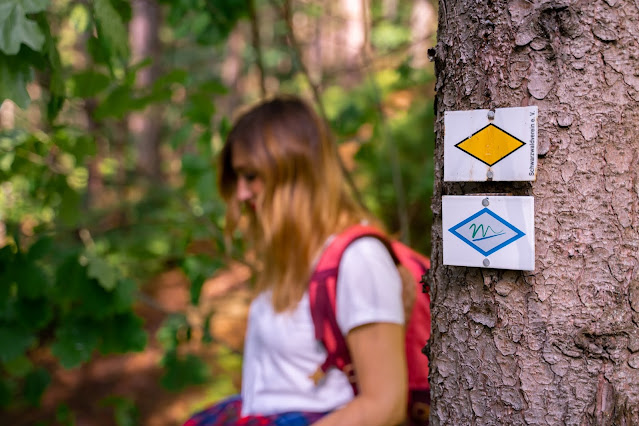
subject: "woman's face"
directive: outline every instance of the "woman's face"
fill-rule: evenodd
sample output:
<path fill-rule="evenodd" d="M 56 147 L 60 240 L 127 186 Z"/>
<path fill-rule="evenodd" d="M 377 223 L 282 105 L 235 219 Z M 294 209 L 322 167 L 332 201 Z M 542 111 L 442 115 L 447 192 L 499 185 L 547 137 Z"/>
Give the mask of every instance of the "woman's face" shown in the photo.
<path fill-rule="evenodd" d="M 238 201 L 245 204 L 254 211 L 256 210 L 257 201 L 264 188 L 264 182 L 262 178 L 251 164 L 247 154 L 241 150 L 234 149 L 232 152 L 232 166 L 237 176 L 236 197 Z"/>

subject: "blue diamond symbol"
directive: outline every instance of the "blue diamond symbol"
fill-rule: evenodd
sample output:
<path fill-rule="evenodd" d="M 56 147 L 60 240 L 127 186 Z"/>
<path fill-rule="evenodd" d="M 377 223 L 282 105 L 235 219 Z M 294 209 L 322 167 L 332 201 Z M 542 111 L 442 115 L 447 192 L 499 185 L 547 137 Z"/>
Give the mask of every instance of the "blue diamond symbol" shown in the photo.
<path fill-rule="evenodd" d="M 479 252 L 485 256 L 487 256 L 501 249 L 517 240 L 526 234 L 487 208 L 485 208 L 480 211 L 452 227 L 448 230 L 453 234 Z"/>

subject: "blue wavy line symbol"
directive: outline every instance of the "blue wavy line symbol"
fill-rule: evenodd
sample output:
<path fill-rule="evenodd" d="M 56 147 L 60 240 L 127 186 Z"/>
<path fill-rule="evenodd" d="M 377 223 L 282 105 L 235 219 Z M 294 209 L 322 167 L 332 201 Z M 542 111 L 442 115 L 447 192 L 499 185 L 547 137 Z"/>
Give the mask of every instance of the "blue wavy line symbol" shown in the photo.
<path fill-rule="evenodd" d="M 477 225 L 473 223 L 469 227 L 469 229 L 472 229 L 472 241 L 479 241 L 491 238 L 505 234 L 504 230 L 497 231 L 493 230 L 490 225 L 486 226 L 484 231 L 484 225 L 482 224 Z M 481 238 L 475 238 L 478 232 L 481 232 Z M 493 233 L 487 236 L 489 231 Z"/>
<path fill-rule="evenodd" d="M 477 251 L 486 257 L 523 237 L 525 233 L 486 207 L 451 228 L 448 231 Z"/>

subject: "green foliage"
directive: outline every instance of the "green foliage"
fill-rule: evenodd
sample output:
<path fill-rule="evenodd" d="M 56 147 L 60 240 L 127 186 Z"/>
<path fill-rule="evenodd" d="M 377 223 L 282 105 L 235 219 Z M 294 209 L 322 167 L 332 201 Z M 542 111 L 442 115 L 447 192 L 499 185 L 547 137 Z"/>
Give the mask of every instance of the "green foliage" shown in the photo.
<path fill-rule="evenodd" d="M 158 341 L 166 351 L 171 351 L 176 350 L 181 342 L 185 342 L 190 340 L 192 330 L 190 325 L 184 314 L 178 314 L 180 313 L 170 315 L 165 319 L 161 327 L 158 329 L 156 337 Z"/>
<path fill-rule="evenodd" d="M 57 407 L 56 413 L 56 421 L 63 426 L 75 426 L 76 422 L 75 420 L 75 416 L 66 404 L 62 404 Z"/>
<path fill-rule="evenodd" d="M 182 268 L 191 283 L 190 289 L 191 303 L 196 306 L 199 302 L 200 293 L 205 280 L 213 275 L 216 270 L 224 266 L 220 259 L 211 259 L 210 257 L 201 255 L 190 255 L 185 257 L 182 263 Z"/>
<path fill-rule="evenodd" d="M 30 405 L 35 406 L 39 406 L 41 398 L 44 392 L 51 380 L 49 373 L 43 368 L 39 368 L 32 371 L 26 376 L 24 384 L 24 392 L 25 398 Z"/>
<path fill-rule="evenodd" d="M 197 43 L 205 45 L 215 45 L 224 42 L 239 20 L 247 15 L 247 5 L 246 1 L 228 0 L 162 0 L 160 1 L 171 5 L 167 18 L 169 23 L 174 29 L 176 38 L 193 38 Z"/>
<path fill-rule="evenodd" d="M 47 115 L 49 119 L 55 118 L 60 110 L 64 98 L 62 78 L 60 73 L 61 67 L 59 56 L 46 19 L 43 13 L 50 1 L 46 0 L 7 0 L 0 5 L 0 102 L 9 98 L 22 108 L 26 108 L 30 102 L 30 98 L 25 86 L 33 79 L 33 67 L 41 70 L 45 69 L 49 71 L 48 88 L 51 94 L 47 107 Z"/>
<path fill-rule="evenodd" d="M 196 385 L 205 383 L 211 378 L 211 374 L 208 365 L 202 361 L 199 357 L 193 354 L 182 354 L 178 351 L 180 344 L 189 342 L 192 337 L 192 330 L 191 326 L 186 318 L 183 314 L 174 314 L 167 317 L 167 318 L 159 329 L 156 337 L 166 352 L 162 360 L 162 365 L 164 369 L 164 374 L 161 379 L 161 384 L 170 391 L 179 391 L 190 385 Z"/>
<path fill-rule="evenodd" d="M 269 88 L 278 84 L 281 91 L 307 91 L 310 84 L 297 55 L 291 48 L 289 30 L 275 9 L 281 2 L 255 1 L 262 24 L 261 58 L 250 42 L 239 52 L 226 41 L 240 20 L 248 18 L 248 2 L 232 0 L 162 0 L 162 53 L 133 63 L 128 45 L 131 3 L 125 0 L 66 1 L 7 0 L 0 4 L 0 102 L 9 98 L 25 111 L 17 114 L 15 130 L 0 131 L 0 225 L 6 226 L 6 237 L 0 232 L 0 379 L 0 405 L 37 406 L 52 377 L 36 354 L 51 353 L 63 368 L 76 368 L 99 354 L 115 354 L 143 350 L 149 340 L 143 320 L 135 313 L 155 275 L 178 268 L 189 281 L 190 304 L 199 305 L 203 283 L 228 262 L 222 231 L 225 207 L 217 191 L 215 157 L 230 127 L 230 103 L 259 98 L 254 64 L 261 59 Z M 412 68 L 407 61 L 389 67 L 376 65 L 361 85 L 347 89 L 334 75 L 321 82 L 323 104 L 339 141 L 355 141 L 359 144 L 354 175 L 368 206 L 395 232 L 400 226 L 394 157 L 403 179 L 407 213 L 413 230 L 413 245 L 428 252 L 432 183 L 432 98 L 426 94 L 433 75 Z M 187 349 L 197 334 L 184 313 L 168 314 L 154 337 L 164 348 L 162 386 L 177 391 L 193 384 L 209 383 L 209 394 L 219 396 L 235 390 L 232 381 L 219 372 L 213 377 L 208 365 Z M 162 111 L 162 119 L 155 124 L 161 137 L 163 179 L 145 179 L 136 165 L 136 136 L 126 128 L 128 117 L 152 108 Z M 395 20 L 382 18 L 378 2 L 373 2 L 372 49 L 390 57 L 408 44 L 407 5 L 403 3 Z M 101 402 L 112 408 L 117 425 L 136 424 L 137 413 L 131 400 L 115 396 Z M 229 88 L 222 80 L 221 64 L 229 53 L 244 61 L 241 83 Z M 296 4 L 295 17 L 321 18 L 324 5 L 318 1 Z M 241 357 L 233 352 L 213 360 L 225 371 L 238 371 Z M 59 424 L 75 425 L 75 416 L 67 406 L 60 406 L 55 418 Z M 141 88 L 139 75 L 153 68 L 161 71 L 152 84 Z M 213 342 L 210 314 L 203 324 L 202 342 Z M 398 96 L 410 99 L 405 109 L 392 106 Z M 245 247 L 235 241 L 230 253 L 241 256 Z M 192 249 L 202 242 L 205 250 Z"/>
<path fill-rule="evenodd" d="M 165 373 L 161 379 L 161 384 L 170 391 L 178 391 L 182 390 L 187 386 L 203 384 L 210 380 L 211 374 L 207 364 L 203 362 L 200 358 L 192 354 L 180 355 L 175 349 L 166 353 L 162 361 L 162 365 L 165 369 Z"/>
<path fill-rule="evenodd" d="M 110 0 L 93 0 L 93 7 L 94 17 L 98 34 L 98 38 L 102 43 L 102 45 L 109 54 L 115 60 L 125 62 L 129 54 L 128 45 L 128 33 L 124 23 L 121 17 L 111 3 Z"/>
<path fill-rule="evenodd" d="M 48 0 L 8 0 L 0 4 L 0 48 L 6 55 L 14 55 L 19 52 L 21 44 L 28 46 L 33 50 L 38 51 L 42 48 L 45 39 L 43 33 L 38 27 L 37 23 L 25 15 L 43 11 L 48 4 Z"/>
<path fill-rule="evenodd" d="M 108 87 L 111 82 L 109 76 L 102 72 L 94 70 L 84 70 L 72 76 L 70 83 L 72 96 L 80 98 L 90 98 L 97 95 Z"/>
<path fill-rule="evenodd" d="M 373 45 L 382 51 L 391 51 L 402 45 L 410 42 L 410 33 L 409 28 L 398 26 L 386 21 L 382 21 L 376 28 L 371 37 Z"/>
<path fill-rule="evenodd" d="M 29 65 L 22 62 L 18 62 L 13 57 L 0 53 L 0 101 L 6 99 L 10 99 L 16 103 L 20 108 L 26 108 L 30 102 L 30 98 L 26 89 L 26 85 L 33 79 L 33 72 Z"/>
<path fill-rule="evenodd" d="M 134 402 L 128 398 L 117 396 L 111 396 L 100 401 L 100 405 L 101 405 L 113 408 L 115 424 L 118 426 L 134 426 L 138 424 L 137 419 L 139 414 Z"/>
<path fill-rule="evenodd" d="M 410 244 L 426 254 L 430 253 L 430 233 L 421 231 L 430 228 L 432 220 L 430 205 L 433 187 L 433 158 L 434 144 L 432 99 L 422 97 L 420 90 L 432 80 L 432 75 L 425 75 L 405 64 L 395 70 L 383 70 L 348 93 L 336 86 L 326 89 L 324 101 L 331 126 L 341 140 L 351 140 L 364 125 L 372 126 L 371 139 L 359 140 L 360 148 L 356 156 L 358 167 L 355 173 L 359 182 L 363 182 L 362 194 L 367 206 L 383 220 L 394 233 L 400 229 L 400 218 L 397 210 L 399 189 L 395 186 L 396 178 L 392 175 L 399 170 L 404 187 L 407 214 L 411 228 L 420 231 L 412 233 Z M 394 111 L 390 116 L 384 111 L 385 105 L 392 102 L 394 96 L 404 96 L 411 100 L 411 109 Z M 393 160 L 401 167 L 393 167 Z"/>
<path fill-rule="evenodd" d="M 35 339 L 32 333 L 27 330 L 28 329 L 11 327 L 9 324 L 3 324 L 0 330 L 0 344 L 4 348 L 0 357 L 0 361 L 5 362 L 10 361 L 24 354 L 29 347 L 34 343 Z"/>

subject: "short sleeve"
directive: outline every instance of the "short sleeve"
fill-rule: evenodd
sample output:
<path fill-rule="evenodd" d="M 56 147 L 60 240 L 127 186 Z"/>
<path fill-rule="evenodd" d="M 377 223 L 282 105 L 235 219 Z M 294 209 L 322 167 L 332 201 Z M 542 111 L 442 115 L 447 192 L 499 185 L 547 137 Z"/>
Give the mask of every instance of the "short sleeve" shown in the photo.
<path fill-rule="evenodd" d="M 392 258 L 385 245 L 375 237 L 363 237 L 350 244 L 344 253 L 340 262 L 338 279 L 336 304 L 338 325 L 344 335 L 354 328 L 365 324 L 381 322 L 404 324 L 404 317 L 401 278 Z"/>

